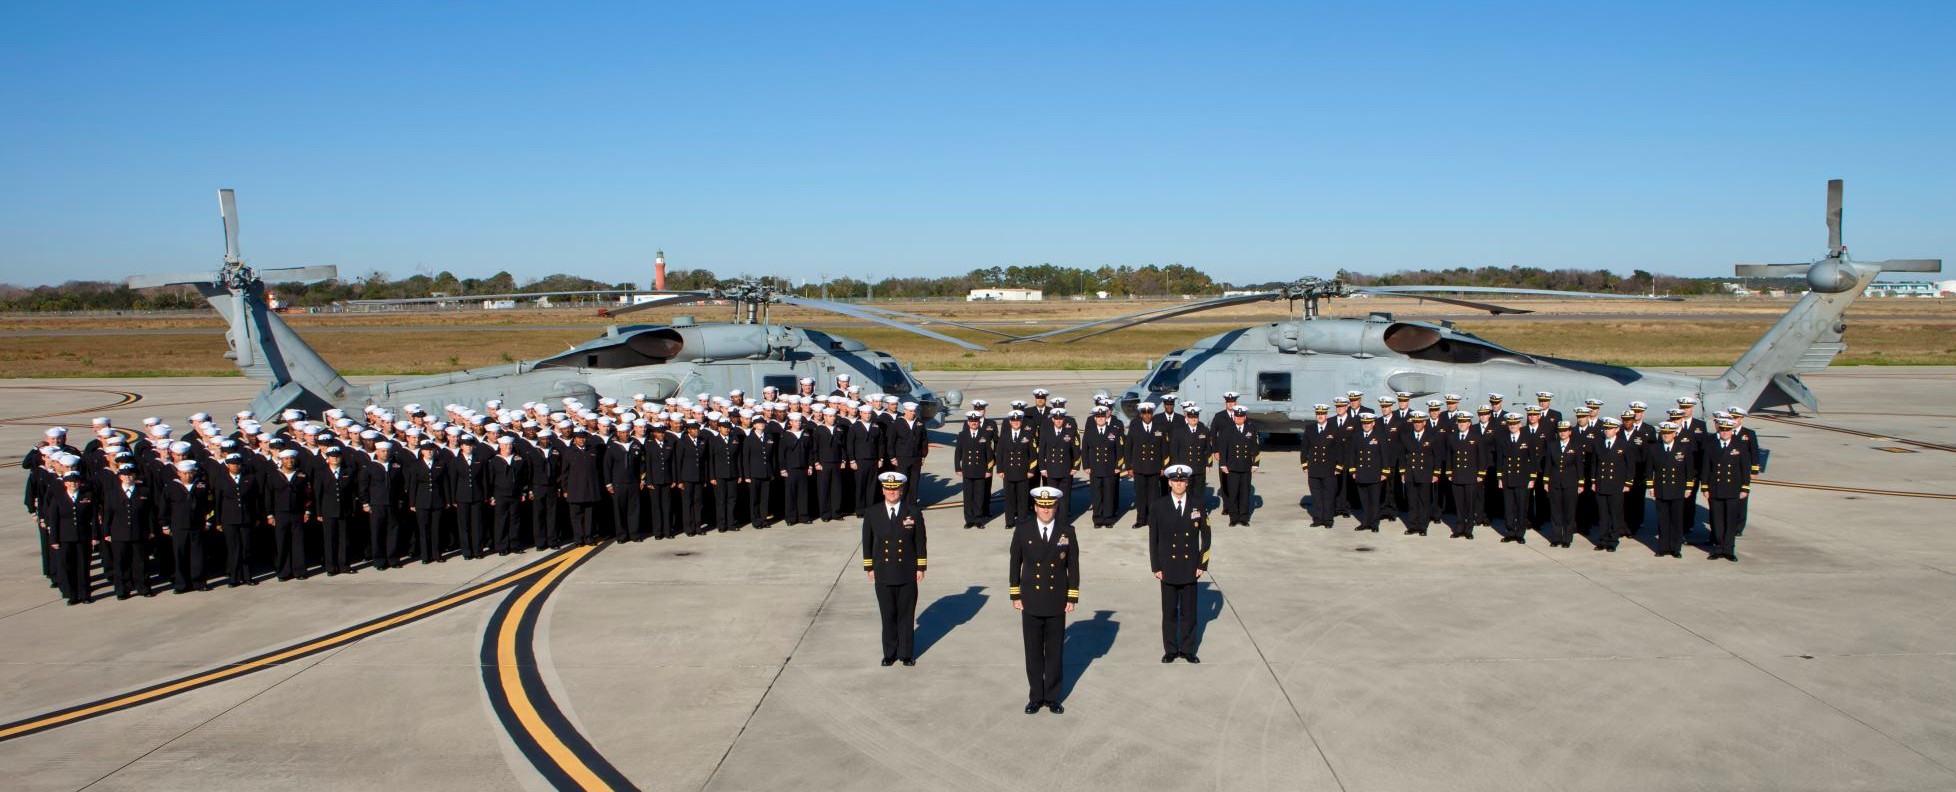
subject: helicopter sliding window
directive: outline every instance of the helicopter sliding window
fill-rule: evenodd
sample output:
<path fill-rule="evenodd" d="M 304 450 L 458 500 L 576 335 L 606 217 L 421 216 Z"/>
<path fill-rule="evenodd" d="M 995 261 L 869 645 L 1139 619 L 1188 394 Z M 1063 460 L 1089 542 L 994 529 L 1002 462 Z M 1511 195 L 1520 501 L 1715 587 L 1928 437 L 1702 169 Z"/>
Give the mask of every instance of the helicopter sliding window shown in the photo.
<path fill-rule="evenodd" d="M 764 375 L 763 380 L 763 387 L 775 387 L 780 393 L 789 394 L 798 392 L 798 378 L 793 375 Z"/>
<path fill-rule="evenodd" d="M 1165 393 L 1179 390 L 1182 378 L 1182 360 L 1166 360 L 1158 366 L 1148 382 L 1148 390 L 1153 393 Z"/>
<path fill-rule="evenodd" d="M 894 395 L 906 394 L 911 392 L 911 385 L 909 379 L 904 373 L 900 364 L 892 361 L 886 361 L 879 364 L 878 371 L 881 386 L 884 393 Z"/>
<path fill-rule="evenodd" d="M 1259 401 L 1270 402 L 1286 402 L 1292 400 L 1291 372 L 1259 372 L 1257 383 L 1257 397 Z"/>

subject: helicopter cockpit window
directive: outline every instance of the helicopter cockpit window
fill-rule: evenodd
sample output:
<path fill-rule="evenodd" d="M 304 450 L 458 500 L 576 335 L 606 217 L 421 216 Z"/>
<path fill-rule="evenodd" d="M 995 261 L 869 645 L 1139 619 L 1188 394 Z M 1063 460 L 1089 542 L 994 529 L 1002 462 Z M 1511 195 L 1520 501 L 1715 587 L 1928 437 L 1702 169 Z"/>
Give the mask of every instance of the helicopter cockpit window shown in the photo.
<path fill-rule="evenodd" d="M 1166 393 L 1179 390 L 1182 378 L 1182 360 L 1166 360 L 1158 366 L 1148 382 L 1148 390 L 1152 393 Z"/>
<path fill-rule="evenodd" d="M 882 390 L 885 394 L 896 395 L 903 395 L 911 392 L 911 385 L 909 379 L 904 373 L 900 364 L 892 361 L 884 361 L 878 365 L 878 373 Z"/>
<path fill-rule="evenodd" d="M 1291 372 L 1259 372 L 1257 383 L 1257 397 L 1259 401 L 1270 402 L 1288 402 L 1292 399 Z"/>

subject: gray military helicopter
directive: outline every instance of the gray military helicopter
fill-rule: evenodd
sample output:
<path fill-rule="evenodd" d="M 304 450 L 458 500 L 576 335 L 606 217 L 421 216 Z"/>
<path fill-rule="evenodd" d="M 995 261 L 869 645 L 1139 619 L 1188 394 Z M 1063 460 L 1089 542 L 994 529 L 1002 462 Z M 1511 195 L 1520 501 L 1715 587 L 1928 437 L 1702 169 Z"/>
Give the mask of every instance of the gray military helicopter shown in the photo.
<path fill-rule="evenodd" d="M 1805 276 L 1810 289 L 1761 339 L 1720 376 L 1702 377 L 1531 354 L 1503 347 L 1445 323 L 1406 321 L 1381 312 L 1365 318 L 1320 319 L 1317 312 L 1323 300 L 1364 295 L 1416 298 L 1464 306 L 1497 314 L 1529 311 L 1434 293 L 1506 293 L 1606 299 L 1678 299 L 1543 290 L 1432 286 L 1358 287 L 1332 280 L 1305 278 L 1275 290 L 1188 303 L 1082 324 L 1005 342 L 1042 340 L 1087 331 L 1065 340 L 1070 342 L 1137 325 L 1211 309 L 1281 299 L 1303 307 L 1298 319 L 1223 332 L 1168 354 L 1118 400 L 1124 412 L 1133 417 L 1142 401 L 1162 402 L 1170 395 L 1197 403 L 1206 413 L 1221 408 L 1223 392 L 1238 392 L 1251 421 L 1266 432 L 1296 432 L 1315 419 L 1310 405 L 1354 389 L 1374 395 L 1408 391 L 1423 400 L 1444 392 L 1460 393 L 1477 403 L 1486 392 L 1512 394 L 1525 403 L 1534 392 L 1551 391 L 1566 404 L 1594 398 L 1618 408 L 1636 399 L 1661 410 L 1687 394 L 1708 405 L 1819 410 L 1819 401 L 1798 375 L 1823 369 L 1845 348 L 1843 312 L 1881 272 L 1939 272 L 1941 260 L 1918 259 L 1853 262 L 1840 239 L 1842 181 L 1828 182 L 1828 254 L 1814 262 L 1799 264 L 1740 264 L 1738 276 Z"/>
<path fill-rule="evenodd" d="M 333 266 L 254 270 L 239 255 L 237 211 L 233 189 L 218 191 L 226 241 L 224 264 L 217 270 L 131 277 L 129 288 L 193 285 L 229 324 L 227 354 L 246 376 L 267 384 L 251 405 L 255 413 L 269 417 L 294 406 L 314 413 L 332 406 L 356 411 L 366 405 L 459 405 L 482 410 L 488 400 L 546 400 L 574 397 L 590 405 L 601 395 L 643 394 L 652 399 L 701 392 L 724 394 L 738 388 L 757 395 L 767 385 L 796 394 L 800 378 L 813 378 L 825 394 L 836 376 L 845 373 L 865 388 L 918 403 L 920 415 L 933 426 L 941 425 L 943 411 L 961 406 L 961 391 L 935 394 L 916 379 L 901 362 L 856 340 L 818 330 L 771 323 L 766 314 L 772 304 L 789 304 L 846 315 L 983 352 L 987 348 L 905 322 L 903 318 L 928 319 L 900 312 L 796 297 L 762 281 L 748 280 L 709 290 L 662 293 L 650 301 L 610 312 L 613 316 L 654 307 L 703 302 L 730 302 L 735 314 L 731 322 L 700 322 L 681 316 L 666 324 L 612 325 L 600 336 L 548 358 L 363 385 L 350 384 L 267 305 L 265 282 L 312 282 L 337 277 Z M 1000 332 L 971 326 L 973 330 L 1012 337 Z"/>

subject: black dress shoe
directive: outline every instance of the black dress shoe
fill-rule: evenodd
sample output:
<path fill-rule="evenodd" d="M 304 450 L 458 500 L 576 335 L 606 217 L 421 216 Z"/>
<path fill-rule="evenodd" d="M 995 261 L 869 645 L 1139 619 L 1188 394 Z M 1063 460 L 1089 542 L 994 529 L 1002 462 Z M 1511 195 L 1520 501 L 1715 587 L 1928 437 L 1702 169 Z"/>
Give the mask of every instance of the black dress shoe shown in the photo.
<path fill-rule="evenodd" d="M 1057 715 L 1064 714 L 1065 709 L 1059 702 L 1049 702 L 1047 705 L 1048 710 L 1053 714 Z"/>
<path fill-rule="evenodd" d="M 1162 656 L 1161 661 L 1164 664 L 1172 663 L 1176 659 L 1177 655 L 1176 653 L 1166 653 Z"/>
<path fill-rule="evenodd" d="M 1515 537 L 1509 536 L 1503 536 L 1501 539 L 1501 543 L 1507 543 L 1515 541 Z"/>
<path fill-rule="evenodd" d="M 1182 655 L 1183 659 L 1192 664 L 1200 664 L 1201 662 L 1200 658 L 1193 653 L 1183 653 Z"/>
<path fill-rule="evenodd" d="M 1515 538 L 1516 543 L 1526 545 L 1526 536 L 1519 536 Z"/>
<path fill-rule="evenodd" d="M 916 662 L 914 658 L 904 658 L 900 661 L 902 665 L 908 667 L 915 666 Z"/>
<path fill-rule="evenodd" d="M 1036 714 L 1041 708 L 1042 704 L 1037 702 L 1029 703 L 1025 706 L 1024 713 L 1028 715 Z"/>
<path fill-rule="evenodd" d="M 880 661 L 880 665 L 886 667 L 892 666 L 895 662 L 895 658 L 884 658 Z"/>
<path fill-rule="evenodd" d="M 1605 548 L 1606 551 L 1612 553 L 1616 552 L 1618 548 L 1614 544 Z"/>

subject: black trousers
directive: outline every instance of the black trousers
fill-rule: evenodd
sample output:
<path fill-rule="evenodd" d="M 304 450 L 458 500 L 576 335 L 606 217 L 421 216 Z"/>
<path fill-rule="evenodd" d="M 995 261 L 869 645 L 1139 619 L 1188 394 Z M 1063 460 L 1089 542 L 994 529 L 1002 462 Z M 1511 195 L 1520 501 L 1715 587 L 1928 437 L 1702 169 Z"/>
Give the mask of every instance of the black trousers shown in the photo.
<path fill-rule="evenodd" d="M 1336 503 L 1339 479 L 1335 473 L 1326 475 L 1307 475 L 1307 485 L 1309 490 L 1310 504 L 1309 511 L 1313 523 L 1329 526 L 1338 510 Z"/>
<path fill-rule="evenodd" d="M 1376 530 L 1380 520 L 1382 489 L 1382 483 L 1366 483 L 1354 482 L 1359 500 L 1359 528 L 1371 530 Z"/>
<path fill-rule="evenodd" d="M 1028 703 L 1057 702 L 1063 688 L 1063 649 L 1065 625 L 1065 615 L 1039 616 L 1022 611 L 1022 630 L 1029 687 Z"/>
<path fill-rule="evenodd" d="M 1168 654 L 1196 653 L 1197 601 L 1198 588 L 1196 583 L 1172 584 L 1164 582 L 1160 585 L 1162 610 L 1162 629 L 1164 652 Z"/>
<path fill-rule="evenodd" d="M 1113 525 L 1119 518 L 1119 497 L 1121 480 L 1117 474 L 1109 473 L 1091 475 L 1089 479 L 1092 521 L 1096 525 Z"/>
<path fill-rule="evenodd" d="M 921 458 L 898 458 L 897 464 L 892 469 L 904 474 L 906 479 L 903 492 L 905 502 L 914 505 L 920 505 L 920 486 L 922 482 L 921 465 Z"/>
<path fill-rule="evenodd" d="M 875 584 L 875 588 L 881 617 L 883 658 L 887 660 L 914 658 L 914 636 L 916 603 L 918 596 L 918 586 L 912 582 L 899 584 Z"/>
<path fill-rule="evenodd" d="M 854 511 L 858 517 L 863 516 L 868 508 L 879 501 L 876 491 L 878 487 L 877 477 L 878 473 L 876 458 L 855 460 L 856 468 L 852 471 L 855 491 Z"/>
<path fill-rule="evenodd" d="M 1492 518 L 1505 516 L 1505 500 L 1501 498 L 1498 471 L 1490 469 L 1483 472 L 1485 476 L 1482 485 L 1481 495 L 1476 505 L 1476 522 L 1492 526 Z"/>
<path fill-rule="evenodd" d="M 400 551 L 400 512 L 390 505 L 370 505 L 368 514 L 369 538 L 369 558 L 376 569 L 386 569 L 394 565 Z"/>
<path fill-rule="evenodd" d="M 1508 485 L 1502 487 L 1505 535 L 1525 538 L 1529 525 L 1528 520 L 1529 508 L 1532 492 L 1526 484 Z"/>
<path fill-rule="evenodd" d="M 673 510 L 674 503 L 673 496 L 675 491 L 671 483 L 664 484 L 648 484 L 643 492 L 641 521 L 654 539 L 663 539 L 676 534 Z"/>
<path fill-rule="evenodd" d="M 92 583 L 90 577 L 92 541 L 74 541 L 70 542 L 58 542 L 54 554 L 58 589 L 69 602 L 91 602 Z"/>
<path fill-rule="evenodd" d="M 172 588 L 176 591 L 186 591 L 203 586 L 205 581 L 203 535 L 203 526 L 189 526 L 181 528 L 171 527 L 168 542 L 173 563 L 172 578 Z"/>
<path fill-rule="evenodd" d="M 1402 520 L 1406 529 L 1424 534 L 1431 523 L 1436 519 L 1438 512 L 1437 487 L 1429 479 L 1425 481 L 1410 480 L 1406 481 L 1403 488 L 1406 505 Z"/>
<path fill-rule="evenodd" d="M 463 558 L 477 558 L 483 556 L 491 531 L 491 515 L 487 502 L 461 502 L 457 504 L 458 534 L 460 535 Z"/>
<path fill-rule="evenodd" d="M 413 512 L 416 525 L 416 556 L 424 563 L 430 563 L 441 558 L 440 529 L 443 509 L 439 507 L 415 508 Z"/>
<path fill-rule="evenodd" d="M 598 502 L 585 502 L 571 501 L 569 505 L 569 516 L 573 542 L 580 545 L 591 544 L 595 539 L 595 512 Z"/>
<path fill-rule="evenodd" d="M 1657 498 L 1655 508 L 1658 528 L 1656 552 L 1663 553 L 1681 552 L 1683 542 L 1686 514 L 1695 507 L 1691 500 L 1684 498 Z"/>
<path fill-rule="evenodd" d="M 614 485 L 614 491 L 608 492 L 612 518 L 612 536 L 619 542 L 629 541 L 643 537 L 643 528 L 641 523 L 639 490 L 636 485 Z"/>
<path fill-rule="evenodd" d="M 764 528 L 768 523 L 769 510 L 775 487 L 775 481 L 770 474 L 753 479 L 747 484 L 750 524 L 756 528 Z"/>
<path fill-rule="evenodd" d="M 821 469 L 816 470 L 813 475 L 813 487 L 817 513 L 820 519 L 827 521 L 837 518 L 841 512 L 841 476 L 834 463 L 823 463 Z"/>
<path fill-rule="evenodd" d="M 703 523 L 703 512 L 707 509 L 705 488 L 707 484 L 703 482 L 682 482 L 676 485 L 679 504 L 674 536 L 681 532 L 689 536 L 697 536 Z"/>
<path fill-rule="evenodd" d="M 252 551 L 252 535 L 256 526 L 241 523 L 221 525 L 219 530 L 223 538 L 226 552 L 225 573 L 230 585 L 240 585 L 250 578 L 250 567 Z"/>
<path fill-rule="evenodd" d="M 1625 536 L 1631 536 L 1641 531 L 1644 523 L 1644 514 L 1647 489 L 1640 479 L 1631 486 L 1624 503 L 1624 512 Z"/>
<path fill-rule="evenodd" d="M 274 514 L 274 539 L 276 572 L 278 580 L 289 580 L 295 577 L 303 577 L 307 568 L 305 557 L 306 544 L 305 525 L 300 514 Z"/>
<path fill-rule="evenodd" d="M 1627 535 L 1624 522 L 1624 493 L 1614 493 L 1596 492 L 1595 499 L 1598 513 L 1597 542 L 1605 547 L 1617 547 L 1621 537 Z"/>
<path fill-rule="evenodd" d="M 1227 468 L 1219 464 L 1217 468 L 1219 479 L 1219 489 L 1223 494 L 1220 505 L 1220 510 L 1226 515 L 1235 515 L 1231 501 L 1228 496 L 1231 473 Z"/>
<path fill-rule="evenodd" d="M 789 469 L 784 477 L 783 500 L 783 515 L 789 524 L 798 524 L 809 520 L 808 488 L 808 476 L 805 470 Z"/>
<path fill-rule="evenodd" d="M 1224 491 L 1223 502 L 1226 513 L 1238 520 L 1247 523 L 1251 511 L 1252 473 L 1248 471 L 1224 473 L 1222 477 L 1222 486 Z"/>
<path fill-rule="evenodd" d="M 991 478 L 982 476 L 975 478 L 967 477 L 962 480 L 963 519 L 965 525 L 982 525 L 990 519 L 989 506 L 991 491 Z"/>
<path fill-rule="evenodd" d="M 323 546 L 322 551 L 322 564 L 328 574 L 335 574 L 345 571 L 347 566 L 348 534 L 348 517 L 321 517 Z"/>
<path fill-rule="evenodd" d="M 111 572 L 112 586 L 118 597 L 140 594 L 147 595 L 151 593 L 147 566 L 148 554 L 148 541 L 110 541 L 113 566 Z"/>
<path fill-rule="evenodd" d="M 1030 514 L 1030 491 L 1033 482 L 1029 479 L 1015 481 L 1007 479 L 1003 483 L 1003 504 L 1005 516 L 1008 522 L 1015 522 Z"/>
<path fill-rule="evenodd" d="M 563 541 L 562 514 L 563 507 L 561 497 L 553 490 L 545 490 L 532 500 L 532 529 L 534 533 L 534 549 L 542 550 L 557 546 Z"/>
<path fill-rule="evenodd" d="M 714 503 L 714 524 L 721 531 L 729 531 L 737 527 L 737 518 L 741 492 L 741 486 L 737 479 L 717 479 L 709 486 Z"/>
<path fill-rule="evenodd" d="M 1553 543 L 1567 543 L 1571 541 L 1575 527 L 1578 523 L 1578 517 L 1580 494 L 1575 486 L 1574 487 L 1552 488 L 1547 491 L 1548 509 L 1549 540 Z"/>
<path fill-rule="evenodd" d="M 518 497 L 498 497 L 492 507 L 494 531 L 492 542 L 492 549 L 499 554 L 521 549 L 517 537 L 521 524 L 521 516 L 525 509 L 524 503 Z"/>
<path fill-rule="evenodd" d="M 1740 498 L 1711 496 L 1709 500 L 1709 515 L 1712 551 L 1719 554 L 1734 554 L 1738 528 L 1743 527 L 1746 516 L 1746 501 Z"/>
<path fill-rule="evenodd" d="M 1456 523 L 1455 533 L 1471 537 L 1480 512 L 1478 505 L 1481 493 L 1481 486 L 1480 482 L 1456 483 L 1450 485 L 1455 505 Z"/>
<path fill-rule="evenodd" d="M 1152 501 L 1162 493 L 1162 480 L 1159 473 L 1149 474 L 1136 472 L 1131 475 L 1134 483 L 1134 507 L 1137 525 L 1146 525 L 1150 521 Z"/>

